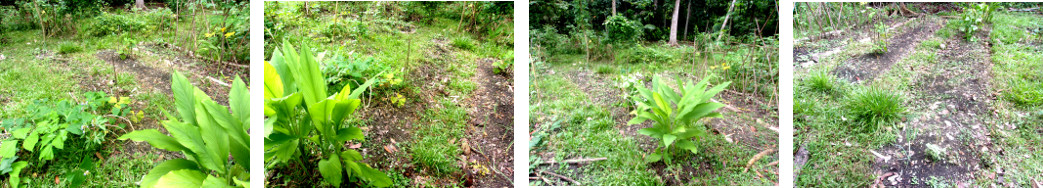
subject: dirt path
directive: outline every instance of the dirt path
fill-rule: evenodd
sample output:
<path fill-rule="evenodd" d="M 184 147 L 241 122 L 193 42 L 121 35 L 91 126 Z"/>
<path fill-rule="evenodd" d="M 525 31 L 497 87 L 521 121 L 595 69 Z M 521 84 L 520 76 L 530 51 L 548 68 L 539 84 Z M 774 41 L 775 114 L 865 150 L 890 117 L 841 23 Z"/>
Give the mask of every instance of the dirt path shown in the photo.
<path fill-rule="evenodd" d="M 468 163 L 476 163 L 480 165 L 471 165 L 463 167 L 477 177 L 475 184 L 481 187 L 512 187 L 511 178 L 513 174 L 513 89 L 512 82 L 507 76 L 494 73 L 492 64 L 495 59 L 480 59 L 478 63 L 476 74 L 470 79 L 479 86 L 471 95 L 470 99 L 461 103 L 468 108 L 470 119 L 468 129 L 469 137 L 463 140 L 468 143 L 468 147 L 462 148 Z M 492 169 L 489 173 L 480 172 L 482 167 Z"/>
<path fill-rule="evenodd" d="M 953 182 L 958 185 L 966 186 L 983 174 L 982 154 L 988 152 L 992 146 L 988 128 L 994 116 L 992 108 L 988 105 L 994 98 L 989 92 L 992 66 L 989 55 L 989 47 L 983 42 L 970 43 L 957 36 L 944 42 L 946 47 L 937 52 L 938 62 L 928 64 L 929 70 L 917 80 L 912 88 L 914 97 L 911 101 L 915 107 L 910 109 L 917 115 L 905 123 L 897 143 L 881 148 L 879 153 L 891 160 L 879 160 L 873 165 L 882 185 L 891 186 L 922 186 L 922 183 L 936 178 Z M 928 145 L 940 146 L 945 152 L 941 159 L 934 159 L 927 154 L 933 149 L 928 149 Z M 987 39 L 989 29 L 978 34 Z M 929 38 L 924 35 L 919 38 Z"/>
<path fill-rule="evenodd" d="M 901 32 L 888 40 L 888 52 L 881 54 L 873 54 L 869 53 L 849 59 L 845 62 L 837 67 L 832 73 L 840 78 L 845 79 L 851 82 L 859 83 L 868 80 L 873 80 L 879 75 L 889 70 L 894 63 L 908 56 L 921 41 L 932 35 L 940 28 L 944 25 L 944 21 L 939 19 L 922 18 L 904 25 L 910 25 Z"/>

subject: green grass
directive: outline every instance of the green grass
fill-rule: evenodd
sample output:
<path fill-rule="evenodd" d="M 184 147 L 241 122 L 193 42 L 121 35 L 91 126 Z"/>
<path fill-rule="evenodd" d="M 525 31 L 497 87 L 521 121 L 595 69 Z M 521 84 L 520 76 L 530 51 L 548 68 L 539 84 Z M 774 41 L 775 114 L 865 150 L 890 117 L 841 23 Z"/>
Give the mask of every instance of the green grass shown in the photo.
<path fill-rule="evenodd" d="M 828 73 L 828 71 L 822 70 L 817 71 L 812 71 L 804 80 L 802 84 L 808 91 L 824 93 L 831 93 L 839 91 L 842 87 L 836 78 L 836 77 Z"/>
<path fill-rule="evenodd" d="M 417 128 L 415 135 L 416 142 L 410 146 L 410 152 L 413 160 L 418 162 L 423 168 L 440 175 L 444 175 L 457 172 L 461 169 L 456 163 L 461 152 L 460 145 L 465 135 L 466 122 L 468 116 L 465 110 L 448 100 L 441 100 L 442 108 L 429 109 L 424 113 L 425 125 L 414 127 Z"/>
<path fill-rule="evenodd" d="M 1025 40 L 1031 38 L 1025 28 L 1039 27 L 1043 26 L 1043 22 L 1036 16 L 1025 14 L 1016 14 L 1002 13 L 994 16 L 994 29 L 990 36 L 998 43 L 992 46 L 992 59 L 994 63 L 993 72 L 996 78 L 994 82 L 1002 89 L 1003 99 L 1023 107 L 1039 106 L 1043 104 L 1043 67 L 1043 54 L 1038 52 L 1043 47 L 1028 45 Z"/>
<path fill-rule="evenodd" d="M 845 109 L 851 114 L 856 126 L 855 131 L 872 132 L 876 131 L 883 126 L 891 125 L 899 120 L 906 111 L 904 95 L 895 91 L 872 86 L 856 89 L 845 99 L 844 104 Z"/>
<path fill-rule="evenodd" d="M 469 51 L 474 50 L 475 46 L 474 47 L 474 42 L 471 38 L 464 36 L 466 37 L 458 37 L 453 39 L 450 44 L 454 47 L 464 50 Z"/>
<path fill-rule="evenodd" d="M 75 53 L 83 51 L 83 47 L 80 45 L 75 43 L 69 42 L 63 42 L 59 44 L 57 51 L 57 53 L 62 54 L 68 54 Z"/>

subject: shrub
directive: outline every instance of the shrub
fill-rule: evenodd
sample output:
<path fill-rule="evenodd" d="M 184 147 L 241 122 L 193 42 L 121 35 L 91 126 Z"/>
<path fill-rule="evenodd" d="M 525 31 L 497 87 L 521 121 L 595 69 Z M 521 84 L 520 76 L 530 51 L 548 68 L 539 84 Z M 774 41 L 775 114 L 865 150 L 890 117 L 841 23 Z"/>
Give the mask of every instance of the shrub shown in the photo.
<path fill-rule="evenodd" d="M 228 97 L 230 107 L 221 105 L 211 100 L 208 95 L 191 84 L 188 79 L 176 71 L 171 76 L 171 87 L 175 101 L 175 107 L 181 119 L 167 114 L 167 120 L 162 122 L 164 128 L 171 133 L 170 137 L 156 129 L 148 129 L 131 132 L 120 136 L 120 140 L 146 141 L 154 147 L 174 152 L 180 152 L 187 158 L 166 160 L 149 171 L 140 182 L 141 187 L 163 187 L 172 186 L 199 187 L 203 186 L 236 187 L 249 187 L 250 151 L 250 138 L 248 131 L 250 123 L 249 92 L 243 81 L 236 76 Z"/>
<path fill-rule="evenodd" d="M 698 121 L 704 118 L 721 117 L 721 114 L 713 111 L 725 105 L 720 103 L 712 102 L 711 98 L 730 84 L 728 81 L 707 90 L 709 79 L 705 78 L 696 85 L 677 79 L 680 92 L 677 92 L 662 81 L 658 76 L 652 79 L 653 85 L 652 90 L 641 87 L 637 88 L 641 98 L 634 100 L 637 105 L 637 115 L 627 123 L 629 124 L 639 124 L 649 120 L 655 121 L 651 128 L 645 128 L 637 131 L 641 134 L 656 138 L 659 143 L 655 151 L 646 158 L 646 162 L 656 162 L 665 158 L 666 163 L 670 163 L 675 148 L 680 148 L 693 153 L 699 153 L 699 148 L 691 138 L 700 140 L 707 136 L 707 129 Z"/>
<path fill-rule="evenodd" d="M 882 23 L 878 23 L 875 27 L 875 31 L 877 34 L 873 39 L 874 41 L 871 50 L 872 53 L 881 54 L 888 52 L 888 44 L 887 39 L 888 41 L 889 36 L 887 32 L 888 26 Z"/>
<path fill-rule="evenodd" d="M 131 32 L 140 31 L 146 29 L 147 23 L 140 19 L 136 19 L 125 15 L 103 12 L 102 14 L 92 19 L 83 29 L 81 33 L 87 36 L 93 36 L 97 37 L 109 35 L 115 35 L 126 32 Z"/>
<path fill-rule="evenodd" d="M 868 86 L 852 91 L 851 95 L 847 97 L 844 105 L 846 109 L 852 117 L 856 129 L 865 132 L 873 132 L 882 126 L 892 124 L 900 119 L 902 114 L 905 113 L 906 108 L 904 107 L 905 99 L 901 94 L 893 91 L 881 89 L 874 86 Z"/>
<path fill-rule="evenodd" d="M 69 42 L 63 42 L 61 43 L 60 43 L 57 50 L 59 54 L 67 54 L 76 53 L 81 51 L 84 49 L 78 44 L 77 44 Z"/>
<path fill-rule="evenodd" d="M 364 141 L 364 135 L 358 126 L 343 123 L 360 106 L 361 100 L 357 97 L 376 81 L 369 80 L 353 90 L 346 86 L 334 95 L 327 95 L 327 81 L 323 79 L 319 66 L 306 45 L 299 52 L 287 42 L 273 52 L 271 60 L 265 63 L 264 89 L 265 115 L 265 164 L 270 165 L 278 165 L 292 161 L 300 162 L 311 159 L 300 155 L 319 155 L 318 169 L 325 182 L 338 187 L 343 182 L 345 173 L 350 177 L 347 181 L 356 180 L 364 181 L 378 187 L 386 187 L 392 183 L 387 175 L 361 162 L 363 158 L 360 152 L 344 147 L 348 141 Z M 320 152 L 300 152 L 301 148 L 310 144 L 317 145 Z"/>
<path fill-rule="evenodd" d="M 494 69 L 494 73 L 496 74 L 500 74 L 509 75 L 512 73 L 514 62 L 514 55 L 513 50 L 509 50 L 503 54 L 500 59 L 493 63 Z"/>
<path fill-rule="evenodd" d="M 643 27 L 641 23 L 635 20 L 631 20 L 621 15 L 615 15 L 607 18 L 604 24 L 607 37 L 610 43 L 622 43 L 631 42 L 641 38 L 643 33 Z"/>
<path fill-rule="evenodd" d="M 331 39 L 340 39 L 344 37 L 347 37 L 355 39 L 359 39 L 363 38 L 367 36 L 369 32 L 369 26 L 365 23 L 357 21 L 351 20 L 347 20 L 337 19 L 327 24 L 319 33 Z"/>

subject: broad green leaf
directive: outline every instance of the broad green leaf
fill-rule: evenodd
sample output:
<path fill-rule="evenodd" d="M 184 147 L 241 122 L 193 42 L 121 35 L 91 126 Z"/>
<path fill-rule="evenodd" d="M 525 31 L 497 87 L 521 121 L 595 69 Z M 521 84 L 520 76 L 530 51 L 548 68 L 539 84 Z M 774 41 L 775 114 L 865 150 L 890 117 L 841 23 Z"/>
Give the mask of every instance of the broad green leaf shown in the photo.
<path fill-rule="evenodd" d="M 342 178 L 342 172 L 341 174 L 342 168 L 340 158 L 336 155 L 331 155 L 329 159 L 320 160 L 318 164 L 320 173 L 326 182 L 330 183 L 332 185 L 340 185 Z"/>
<path fill-rule="evenodd" d="M 208 175 L 202 184 L 202 187 L 211 188 L 224 188 L 233 187 L 231 186 L 226 184 L 227 180 L 227 179 L 210 175 Z"/>
<path fill-rule="evenodd" d="M 179 151 L 183 151 L 187 149 L 187 148 L 172 138 L 159 132 L 158 130 L 154 129 L 146 129 L 144 130 L 140 130 L 125 134 L 118 138 L 120 140 L 125 140 L 129 139 L 137 142 L 144 141 L 148 142 L 152 146 L 157 148 L 175 152 Z"/>
<path fill-rule="evenodd" d="M 166 160 L 150 170 L 143 178 L 140 183 L 141 187 L 151 187 L 155 186 L 161 177 L 167 174 L 172 171 L 185 169 L 188 170 L 198 170 L 198 165 L 194 162 L 184 159 L 173 159 L 171 160 Z"/>
<path fill-rule="evenodd" d="M 362 171 L 363 171 L 362 175 L 369 181 L 370 185 L 378 187 L 387 187 L 391 185 L 392 181 L 386 174 L 377 170 L 361 164 Z"/>
<path fill-rule="evenodd" d="M 663 137 L 663 142 L 665 146 L 663 147 L 668 147 L 674 143 L 674 142 L 677 138 L 677 136 L 672 134 L 664 134 Z"/>
<path fill-rule="evenodd" d="M 10 177 L 9 177 L 8 181 L 10 186 L 13 187 L 19 187 L 20 181 L 20 174 L 22 170 L 23 169 L 29 165 L 26 161 L 21 161 L 14 163 L 12 166 L 12 170 L 9 174 Z"/>
<path fill-rule="evenodd" d="M 30 134 L 25 139 L 23 142 L 22 148 L 31 152 L 34 151 L 35 146 L 39 140 L 39 134 L 35 132 L 34 132 Z"/>
<path fill-rule="evenodd" d="M 216 121 L 207 111 L 203 104 L 204 103 L 213 103 L 210 101 L 205 101 L 196 104 L 195 111 L 198 124 L 200 128 L 200 132 L 203 137 L 203 141 L 206 147 L 206 151 L 210 153 L 208 158 L 196 159 L 201 162 L 206 169 L 214 170 L 219 174 L 225 174 L 226 172 L 225 164 L 229 150 L 227 135 L 224 128 L 216 122 Z"/>
<path fill-rule="evenodd" d="M 361 129 L 357 127 L 347 127 L 349 128 L 344 128 L 337 131 L 337 140 L 342 142 L 346 141 L 355 140 L 363 140 L 364 136 Z"/>
<path fill-rule="evenodd" d="M 249 129 L 250 105 L 250 95 L 246 85 L 241 79 L 237 76 L 233 82 L 232 88 L 229 92 L 229 97 L 228 104 L 234 118 L 234 121 L 238 121 L 236 129 L 238 129 L 245 133 L 246 130 Z"/>
<path fill-rule="evenodd" d="M 54 154 L 53 147 L 49 146 L 43 146 L 39 155 L 39 159 L 42 160 L 49 160 L 54 159 Z"/>
<path fill-rule="evenodd" d="M 20 141 L 16 140 L 8 139 L 9 140 L 5 140 L 0 143 L 0 157 L 5 158 L 10 158 L 15 157 L 18 149 L 18 142 Z"/>
<path fill-rule="evenodd" d="M 244 188 L 249 188 L 250 186 L 250 182 L 248 181 L 244 181 L 237 179 L 239 178 L 234 178 L 233 180 L 239 187 Z"/>
<path fill-rule="evenodd" d="M 13 138 L 22 139 L 26 138 L 28 133 L 34 129 L 30 128 L 26 127 L 26 128 L 15 129 L 17 130 L 13 131 L 11 135 Z M 43 124 L 47 122 L 48 121 L 45 121 L 40 124 Z"/>
<path fill-rule="evenodd" d="M 362 160 L 362 156 L 361 155 L 358 151 L 351 149 L 347 149 L 341 153 L 341 157 L 344 158 L 345 161 L 357 161 Z"/>
<path fill-rule="evenodd" d="M 333 107 L 329 110 L 330 112 L 330 120 L 333 125 L 338 125 L 347 117 L 356 110 L 361 103 L 360 99 L 345 99 L 347 100 L 336 101 L 335 105 L 326 107 Z"/>
<path fill-rule="evenodd" d="M 660 161 L 662 158 L 662 156 L 660 154 L 656 153 L 652 153 L 648 155 L 645 160 L 646 163 L 652 163 Z"/>
<path fill-rule="evenodd" d="M 187 169 L 179 169 L 177 170 L 173 170 L 160 177 L 156 183 L 154 187 L 161 188 L 171 188 L 194 187 L 202 187 L 204 179 L 207 175 L 197 170 Z"/>
<path fill-rule="evenodd" d="M 181 117 L 181 120 L 189 124 L 196 124 L 195 111 L 194 109 L 196 101 L 195 94 L 195 87 L 191 85 L 190 81 L 179 72 L 175 72 L 171 74 L 171 87 L 175 102 L 175 106 Z"/>
<path fill-rule="evenodd" d="M 237 165 L 241 166 L 247 170 L 251 167 L 249 166 L 250 162 L 250 151 L 249 144 L 247 143 L 234 142 L 230 142 L 230 151 Z"/>
<path fill-rule="evenodd" d="M 284 87 L 280 76 L 277 71 L 269 62 L 265 61 L 264 64 L 264 100 L 267 101 L 273 98 L 280 98 L 284 96 Z"/>
<path fill-rule="evenodd" d="M 196 126 L 183 123 L 182 122 L 167 120 L 162 123 L 175 141 L 185 147 L 185 153 L 189 159 L 205 159 L 209 158 L 209 154 L 206 150 L 206 147 L 200 132 L 200 128 Z"/>

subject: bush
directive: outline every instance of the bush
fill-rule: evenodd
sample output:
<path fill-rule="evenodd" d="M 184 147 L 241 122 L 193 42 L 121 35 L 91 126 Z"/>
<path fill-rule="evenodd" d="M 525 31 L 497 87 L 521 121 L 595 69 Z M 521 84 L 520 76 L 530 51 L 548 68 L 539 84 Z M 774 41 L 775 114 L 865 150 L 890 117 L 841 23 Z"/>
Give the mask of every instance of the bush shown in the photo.
<path fill-rule="evenodd" d="M 103 12 L 102 14 L 94 18 L 83 28 L 82 35 L 99 37 L 109 35 L 115 35 L 127 32 L 131 32 L 140 31 L 146 29 L 147 23 L 142 20 L 119 14 L 114 14 Z"/>
<path fill-rule="evenodd" d="M 892 124 L 899 120 L 906 109 L 904 106 L 905 100 L 901 94 L 893 91 L 881 89 L 874 86 L 868 86 L 854 91 L 848 97 L 845 102 L 845 107 L 852 116 L 856 130 L 867 132 L 873 132 L 882 126 Z"/>
<path fill-rule="evenodd" d="M 619 15 L 615 15 L 607 18 L 604 24 L 606 33 L 608 40 L 612 43 L 623 43 L 635 41 L 641 38 L 643 31 L 642 32 L 643 27 L 641 23 L 635 20 L 631 20 L 623 16 Z"/>
<path fill-rule="evenodd" d="M 83 48 L 78 44 L 73 43 L 69 42 L 63 42 L 61 43 L 60 43 L 57 50 L 59 54 L 69 54 L 79 52 L 83 50 Z"/>
<path fill-rule="evenodd" d="M 327 24 L 319 33 L 331 39 L 340 39 L 346 37 L 357 39 L 363 38 L 367 36 L 369 32 L 369 26 L 365 23 L 353 20 L 344 20 L 338 19 Z"/>

